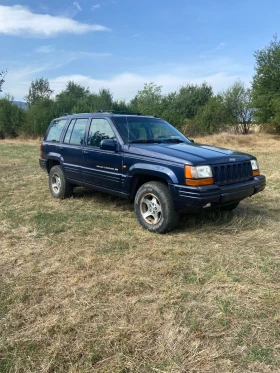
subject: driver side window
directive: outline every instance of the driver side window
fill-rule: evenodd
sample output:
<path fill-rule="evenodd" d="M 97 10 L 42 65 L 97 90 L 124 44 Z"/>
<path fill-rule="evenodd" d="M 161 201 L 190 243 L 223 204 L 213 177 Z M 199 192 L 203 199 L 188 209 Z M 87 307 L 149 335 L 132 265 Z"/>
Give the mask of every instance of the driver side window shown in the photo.
<path fill-rule="evenodd" d="M 96 118 L 95 118 L 91 120 L 91 123 L 87 142 L 87 146 L 100 147 L 100 144 L 103 139 L 116 139 L 115 135 L 110 125 L 106 119 Z"/>

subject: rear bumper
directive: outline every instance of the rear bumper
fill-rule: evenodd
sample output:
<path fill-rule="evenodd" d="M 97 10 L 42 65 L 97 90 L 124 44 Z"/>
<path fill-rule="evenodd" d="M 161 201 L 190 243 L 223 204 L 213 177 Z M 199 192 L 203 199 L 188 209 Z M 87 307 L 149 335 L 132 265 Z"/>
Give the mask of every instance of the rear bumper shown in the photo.
<path fill-rule="evenodd" d="M 208 204 L 220 205 L 242 200 L 243 199 L 253 195 L 263 190 L 266 184 L 266 177 L 260 174 L 249 181 L 231 185 L 221 186 L 213 185 L 202 187 L 192 187 L 174 184 L 169 184 L 170 191 L 176 208 L 179 212 L 185 212 L 196 209 L 202 208 Z"/>
<path fill-rule="evenodd" d="M 43 169 L 46 173 L 47 171 L 47 160 L 42 158 L 39 158 L 39 164 L 42 170 Z"/>

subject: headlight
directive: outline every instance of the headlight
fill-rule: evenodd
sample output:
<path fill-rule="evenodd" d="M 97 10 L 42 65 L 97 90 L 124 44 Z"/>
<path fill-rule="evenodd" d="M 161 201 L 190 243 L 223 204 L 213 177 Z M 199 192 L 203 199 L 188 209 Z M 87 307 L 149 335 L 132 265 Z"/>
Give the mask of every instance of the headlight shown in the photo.
<path fill-rule="evenodd" d="M 253 176 L 257 176 L 260 175 L 259 166 L 257 160 L 251 160 L 252 172 Z"/>
<path fill-rule="evenodd" d="M 253 172 L 255 170 L 257 170 L 259 169 L 259 166 L 257 160 L 251 160 L 251 164 Z"/>
<path fill-rule="evenodd" d="M 185 166 L 185 171 L 186 185 L 195 186 L 197 186 L 210 185 L 214 183 L 212 171 L 211 167 L 207 165 L 203 166 L 195 166 L 197 167 L 191 166 Z"/>

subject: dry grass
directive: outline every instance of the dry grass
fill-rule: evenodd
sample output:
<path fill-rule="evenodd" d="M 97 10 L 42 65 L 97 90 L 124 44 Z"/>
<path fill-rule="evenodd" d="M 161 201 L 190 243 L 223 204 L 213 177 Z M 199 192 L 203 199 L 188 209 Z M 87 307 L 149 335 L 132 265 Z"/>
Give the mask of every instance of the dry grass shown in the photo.
<path fill-rule="evenodd" d="M 132 205 L 120 199 L 79 189 L 72 199 L 57 201 L 49 195 L 46 176 L 38 167 L 38 143 L 0 141 L 0 235 L 0 372 L 72 372 L 117 372 L 121 373 L 136 372 L 177 372 L 224 372 L 279 372 L 280 356 L 280 295 L 279 291 L 280 251 L 280 177 L 279 173 L 280 151 L 280 139 L 269 135 L 238 136 L 222 134 L 198 140 L 204 143 L 212 143 L 250 152 L 258 156 L 262 170 L 268 178 L 268 186 L 264 192 L 243 202 L 235 212 L 221 215 L 208 212 L 183 217 L 177 230 L 165 236 L 155 235 L 141 229 L 136 220 Z"/>

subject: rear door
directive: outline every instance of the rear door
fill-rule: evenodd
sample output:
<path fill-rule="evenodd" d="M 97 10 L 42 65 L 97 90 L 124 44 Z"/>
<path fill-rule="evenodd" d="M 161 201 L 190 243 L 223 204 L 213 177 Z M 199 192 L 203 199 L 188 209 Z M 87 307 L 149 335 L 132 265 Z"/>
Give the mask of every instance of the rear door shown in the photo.
<path fill-rule="evenodd" d="M 85 138 L 85 132 L 88 121 L 88 118 L 73 118 L 70 122 L 66 131 L 63 142 L 59 145 L 61 154 L 64 160 L 63 167 L 66 178 L 71 180 L 76 181 L 82 182 L 82 174 L 81 170 L 84 162 L 83 157 L 83 149 Z"/>
<path fill-rule="evenodd" d="M 46 153 L 49 159 L 61 159 L 61 155 L 59 147 L 60 139 L 65 125 L 67 121 L 67 119 L 57 119 L 53 120 L 45 137 L 44 142 L 44 153 Z"/>
<path fill-rule="evenodd" d="M 84 159 L 83 178 L 84 182 L 90 185 L 95 185 L 114 190 L 121 190 L 122 166 L 122 152 L 119 152 L 100 149 L 100 144 L 103 139 L 116 139 L 116 136 L 108 120 L 104 118 L 92 118 L 90 123 L 86 146 L 84 149 Z"/>

